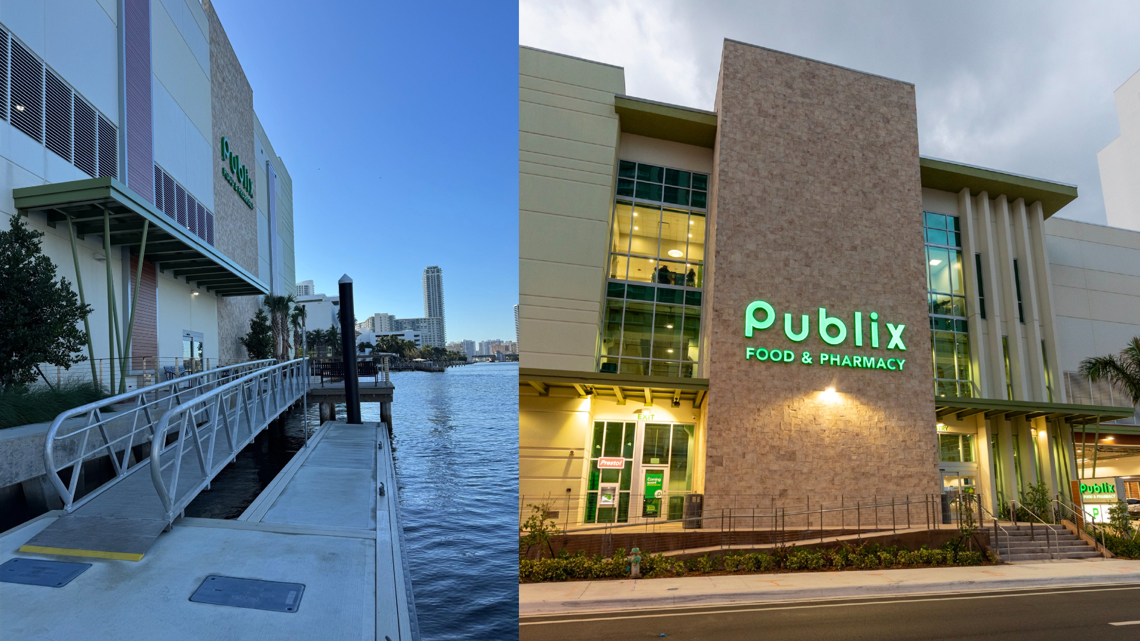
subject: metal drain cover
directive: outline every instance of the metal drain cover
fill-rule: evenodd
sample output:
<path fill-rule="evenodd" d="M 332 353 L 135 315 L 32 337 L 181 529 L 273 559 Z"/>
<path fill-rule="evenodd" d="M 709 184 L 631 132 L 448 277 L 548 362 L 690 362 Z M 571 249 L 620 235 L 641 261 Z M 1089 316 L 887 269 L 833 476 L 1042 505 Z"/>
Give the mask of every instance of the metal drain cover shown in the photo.
<path fill-rule="evenodd" d="M 86 563 L 65 562 L 25 558 L 14 558 L 0 565 L 0 582 L 45 586 L 58 588 L 64 586 L 93 565 Z"/>
<path fill-rule="evenodd" d="M 294 612 L 298 610 L 305 586 L 301 584 L 209 575 L 191 597 L 189 601 L 196 602 L 281 612 Z"/>

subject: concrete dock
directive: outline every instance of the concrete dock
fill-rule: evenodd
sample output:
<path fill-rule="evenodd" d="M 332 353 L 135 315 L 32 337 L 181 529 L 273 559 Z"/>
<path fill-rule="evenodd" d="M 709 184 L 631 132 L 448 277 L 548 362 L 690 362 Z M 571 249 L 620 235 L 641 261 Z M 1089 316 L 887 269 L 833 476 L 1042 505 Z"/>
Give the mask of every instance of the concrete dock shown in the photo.
<path fill-rule="evenodd" d="M 15 558 L 90 563 L 90 567 L 61 588 L 0 582 L 0 639 L 31 639 L 357 639 L 403 641 L 418 639 L 410 584 L 403 552 L 390 443 L 384 423 L 353 424 L 326 423 L 237 520 L 182 518 L 174 522 L 172 531 L 159 536 L 144 558 L 137 562 L 27 554 L 17 550 L 63 514 L 54 511 L 0 535 L 0 564 Z M 304 585 L 299 601 L 291 612 L 233 607 L 189 600 L 211 575 Z"/>

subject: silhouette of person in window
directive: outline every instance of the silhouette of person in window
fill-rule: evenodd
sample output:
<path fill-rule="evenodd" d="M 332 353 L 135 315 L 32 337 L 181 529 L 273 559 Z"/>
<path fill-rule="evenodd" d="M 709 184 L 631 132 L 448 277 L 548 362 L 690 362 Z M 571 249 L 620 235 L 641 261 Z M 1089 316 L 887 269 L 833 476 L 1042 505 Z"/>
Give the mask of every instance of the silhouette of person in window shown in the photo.
<path fill-rule="evenodd" d="M 662 264 L 658 271 L 658 283 L 668 284 L 672 284 L 672 273 L 666 265 Z"/>
<path fill-rule="evenodd" d="M 686 276 L 686 285 L 690 287 L 695 287 L 696 274 L 695 270 L 691 268 Z"/>

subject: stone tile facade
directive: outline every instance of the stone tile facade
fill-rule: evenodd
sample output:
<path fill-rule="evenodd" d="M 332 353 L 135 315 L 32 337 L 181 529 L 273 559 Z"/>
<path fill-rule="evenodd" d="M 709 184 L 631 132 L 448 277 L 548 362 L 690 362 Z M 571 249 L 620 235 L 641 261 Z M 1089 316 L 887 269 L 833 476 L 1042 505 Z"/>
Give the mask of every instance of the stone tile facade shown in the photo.
<path fill-rule="evenodd" d="M 254 144 L 255 131 L 252 89 L 211 2 L 206 0 L 203 5 L 209 24 L 212 97 L 213 158 L 214 170 L 215 235 L 217 248 L 255 277 L 259 271 L 257 228 L 257 212 L 247 206 L 222 175 L 223 162 L 218 146 L 223 135 L 229 140 L 230 148 L 250 170 L 252 176 L 256 176 L 253 165 L 255 159 Z M 246 359 L 246 353 L 238 338 L 248 332 L 250 321 L 260 304 L 260 296 L 218 298 L 218 354 L 221 362 L 232 362 Z"/>
<path fill-rule="evenodd" d="M 912 85 L 731 41 L 725 41 L 717 98 L 719 116 L 710 222 L 711 255 L 703 369 L 710 381 L 707 422 L 706 515 L 734 503 L 739 507 L 802 502 L 808 496 L 812 505 L 873 496 L 933 493 L 940 491 L 925 276 L 915 92 Z M 862 311 L 865 343 L 869 345 L 868 312 L 878 312 L 880 322 L 904 323 L 906 351 L 886 351 L 887 330 L 880 325 L 881 349 L 854 348 L 852 313 Z M 903 372 L 820 366 L 819 352 L 907 359 Z M 748 340 L 744 336 L 744 312 L 758 298 L 774 305 L 778 322 Z M 818 337 L 819 307 L 848 324 L 847 342 L 832 348 Z M 811 317 L 811 332 L 805 341 L 795 344 L 783 336 L 784 312 Z M 792 364 L 745 360 L 746 346 L 795 350 Z M 839 397 L 829 401 L 821 391 L 833 385 Z M 813 353 L 813 366 L 800 363 L 804 350 Z"/>

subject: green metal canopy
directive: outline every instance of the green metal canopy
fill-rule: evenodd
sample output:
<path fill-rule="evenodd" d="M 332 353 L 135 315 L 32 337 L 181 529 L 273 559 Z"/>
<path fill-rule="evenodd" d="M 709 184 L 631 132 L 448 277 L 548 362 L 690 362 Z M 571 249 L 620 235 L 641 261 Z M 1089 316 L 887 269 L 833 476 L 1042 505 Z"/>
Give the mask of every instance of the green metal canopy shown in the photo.
<path fill-rule="evenodd" d="M 267 295 L 270 291 L 265 284 L 213 247 L 159 210 L 141 196 L 111 177 L 96 178 L 13 189 L 15 208 L 21 213 L 44 212 L 51 226 L 70 220 L 80 238 L 87 234 L 103 236 L 106 215 L 110 220 L 109 245 L 113 247 L 129 246 L 133 253 L 139 254 L 146 230 L 144 257 L 156 263 L 161 272 L 171 271 L 175 277 L 181 277 L 218 296 Z"/>
<path fill-rule="evenodd" d="M 954 415 L 959 420 L 978 414 L 984 414 L 986 418 L 1000 418 L 1008 420 L 1017 417 L 1059 419 L 1072 424 L 1089 424 L 1132 417 L 1135 410 L 1131 407 L 1108 406 L 1020 401 L 1012 401 L 996 399 L 980 399 L 956 397 L 937 397 L 935 401 L 937 418 Z"/>

